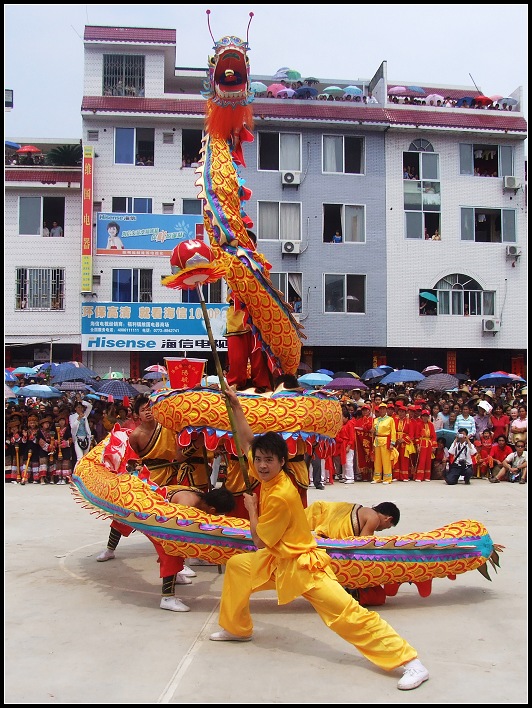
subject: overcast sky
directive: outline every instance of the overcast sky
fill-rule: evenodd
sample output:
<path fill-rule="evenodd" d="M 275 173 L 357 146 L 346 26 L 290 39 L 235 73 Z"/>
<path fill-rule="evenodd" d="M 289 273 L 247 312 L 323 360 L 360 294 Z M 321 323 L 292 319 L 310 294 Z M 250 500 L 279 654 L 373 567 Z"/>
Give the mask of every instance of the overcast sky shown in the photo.
<path fill-rule="evenodd" d="M 228 33 L 245 39 L 250 11 L 254 13 L 249 32 L 251 74 L 272 75 L 283 65 L 320 79 L 350 80 L 370 79 L 383 61 L 387 60 L 389 81 L 395 84 L 473 86 L 470 76 L 485 95 L 508 95 L 521 85 L 524 91 L 526 116 L 528 65 L 528 10 L 526 4 L 472 5 L 312 5 L 157 5 L 148 3 L 131 5 L 4 5 L 5 63 L 5 88 L 14 89 L 14 110 L 5 114 L 5 138 L 81 138 L 81 107 L 83 76 L 83 35 L 85 25 L 126 26 L 177 29 L 176 66 L 205 67 L 213 45 L 207 25 L 206 9 L 211 8 L 211 28 L 216 41 Z"/>

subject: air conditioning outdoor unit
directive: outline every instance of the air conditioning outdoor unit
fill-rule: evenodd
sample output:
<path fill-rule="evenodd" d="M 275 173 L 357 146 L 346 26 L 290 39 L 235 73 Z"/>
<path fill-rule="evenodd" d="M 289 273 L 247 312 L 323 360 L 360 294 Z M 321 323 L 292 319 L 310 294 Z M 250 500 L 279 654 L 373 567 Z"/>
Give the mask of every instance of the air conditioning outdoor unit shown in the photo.
<path fill-rule="evenodd" d="M 290 186 L 295 185 L 300 185 L 301 173 L 292 171 L 281 171 L 281 179 L 282 185 L 286 185 Z"/>
<path fill-rule="evenodd" d="M 300 241 L 282 241 L 282 254 L 300 254 L 301 243 Z"/>
<path fill-rule="evenodd" d="M 515 245 L 507 245 L 506 248 L 506 255 L 510 257 L 517 257 L 521 256 L 522 252 L 521 248 Z"/>
<path fill-rule="evenodd" d="M 517 190 L 521 188 L 522 184 L 520 179 L 514 176 L 505 176 L 503 179 L 503 189 L 510 189 Z"/>
<path fill-rule="evenodd" d="M 500 319 L 489 318 L 482 320 L 483 330 L 485 332 L 496 332 L 500 331 L 501 323 Z"/>

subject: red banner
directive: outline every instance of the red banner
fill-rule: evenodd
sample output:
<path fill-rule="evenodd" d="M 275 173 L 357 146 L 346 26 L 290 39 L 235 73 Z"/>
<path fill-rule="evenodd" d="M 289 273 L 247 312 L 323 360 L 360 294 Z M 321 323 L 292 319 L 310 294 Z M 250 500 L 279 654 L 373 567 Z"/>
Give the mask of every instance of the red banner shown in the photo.
<path fill-rule="evenodd" d="M 81 255 L 81 292 L 92 292 L 92 234 L 93 200 L 93 178 L 94 156 L 94 148 L 86 145 L 83 149 L 83 167 L 82 190 L 82 237 L 81 242 L 82 246 Z"/>
<path fill-rule="evenodd" d="M 457 373 L 457 364 L 456 351 L 447 351 L 447 373 L 452 374 Z"/>
<path fill-rule="evenodd" d="M 165 357 L 166 366 L 168 373 L 171 388 L 180 389 L 194 388 L 200 385 L 204 374 L 204 370 L 207 360 L 203 359 L 172 357 Z"/>

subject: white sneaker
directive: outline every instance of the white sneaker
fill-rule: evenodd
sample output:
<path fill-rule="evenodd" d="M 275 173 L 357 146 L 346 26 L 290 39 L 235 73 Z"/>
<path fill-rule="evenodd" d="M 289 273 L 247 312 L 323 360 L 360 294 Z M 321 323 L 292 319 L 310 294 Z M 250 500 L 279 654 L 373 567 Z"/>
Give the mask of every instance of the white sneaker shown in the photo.
<path fill-rule="evenodd" d="M 184 604 L 179 598 L 173 597 L 165 597 L 167 596 L 161 598 L 160 607 L 161 609 L 168 610 L 175 612 L 186 612 L 190 611 L 190 607 Z"/>
<path fill-rule="evenodd" d="M 397 684 L 397 688 L 401 690 L 410 690 L 416 688 L 429 679 L 429 671 L 423 666 L 419 660 L 415 659 L 403 666 L 404 670 L 404 674 Z"/>
<path fill-rule="evenodd" d="M 354 480 L 345 480 L 345 482 L 343 483 L 348 484 L 354 484 Z"/>
<path fill-rule="evenodd" d="M 180 575 L 188 577 L 197 577 L 197 575 L 191 568 L 186 565 L 185 564 L 182 571 L 180 571 Z"/>
<path fill-rule="evenodd" d="M 381 482 L 378 482 L 374 480 L 373 480 L 369 483 L 372 484 L 376 484 Z"/>
<path fill-rule="evenodd" d="M 175 577 L 175 584 L 181 584 L 183 585 L 188 584 L 192 584 L 192 582 L 191 578 L 181 573 L 177 573 Z"/>
<path fill-rule="evenodd" d="M 385 481 L 384 483 L 383 481 L 383 485 L 388 485 L 392 483 L 388 481 Z"/>
<path fill-rule="evenodd" d="M 214 633 L 210 635 L 209 639 L 213 641 L 229 641 L 246 642 L 251 640 L 253 636 L 240 636 L 232 634 L 227 631 L 223 629 L 222 630 Z"/>
<path fill-rule="evenodd" d="M 115 552 L 107 548 L 99 554 L 96 558 L 97 562 L 102 562 L 110 560 L 115 558 Z"/>
<path fill-rule="evenodd" d="M 421 482 L 423 480 L 416 479 L 413 481 L 417 482 Z"/>

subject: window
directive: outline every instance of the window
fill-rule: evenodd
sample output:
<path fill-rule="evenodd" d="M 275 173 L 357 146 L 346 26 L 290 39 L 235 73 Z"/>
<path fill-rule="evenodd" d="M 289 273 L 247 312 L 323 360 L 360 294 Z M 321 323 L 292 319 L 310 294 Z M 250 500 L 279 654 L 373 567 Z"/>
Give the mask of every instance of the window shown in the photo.
<path fill-rule="evenodd" d="M 183 209 L 182 214 L 195 214 L 199 215 L 202 214 L 203 202 L 197 198 L 195 199 L 183 199 Z"/>
<path fill-rule="evenodd" d="M 144 269 L 113 269 L 112 274 L 112 302 L 152 302 L 153 291 L 152 290 L 152 270 Z"/>
<path fill-rule="evenodd" d="M 338 231 L 342 237 L 342 242 L 349 243 L 365 243 L 365 210 L 364 206 L 345 205 L 335 204 L 323 204 L 323 222 L 324 226 L 323 237 L 323 243 L 333 242 L 334 235 Z"/>
<path fill-rule="evenodd" d="M 460 174 L 487 177 L 492 177 L 513 176 L 513 148 L 510 146 L 504 146 L 480 144 L 460 144 L 459 148 L 460 160 Z"/>
<path fill-rule="evenodd" d="M 322 166 L 323 172 L 335 173 L 358 174 L 363 174 L 363 154 L 364 142 L 362 138 L 347 136 L 329 136 L 323 135 L 323 162 Z"/>
<path fill-rule="evenodd" d="M 424 139 L 419 139 L 411 143 L 408 152 L 403 153 L 403 185 L 406 238 L 412 239 L 441 240 L 441 192 L 439 178 L 439 156 L 434 153 L 432 145 Z"/>
<path fill-rule="evenodd" d="M 145 57 L 142 55 L 131 55 L 103 54 L 103 88 L 102 92 L 104 96 L 131 96 L 144 97 L 145 93 Z"/>
<path fill-rule="evenodd" d="M 258 238 L 265 240 L 301 240 L 301 205 L 292 203 L 262 202 L 258 202 Z"/>
<path fill-rule="evenodd" d="M 50 230 L 54 221 L 60 226 L 64 226 L 65 216 L 65 197 L 19 197 L 19 235 L 24 236 L 42 236 L 44 225 Z"/>
<path fill-rule="evenodd" d="M 174 212 L 174 208 L 175 206 L 173 202 L 171 203 L 163 203 L 162 206 L 162 213 L 165 214 L 173 214 Z"/>
<path fill-rule="evenodd" d="M 283 171 L 288 170 L 301 171 L 301 134 L 259 132 L 259 170 Z"/>
<path fill-rule="evenodd" d="M 87 138 L 89 142 L 98 142 L 99 140 L 99 131 L 97 130 L 88 130 L 87 133 Z"/>
<path fill-rule="evenodd" d="M 152 198 L 117 197 L 112 197 L 112 213 L 152 213 Z"/>
<path fill-rule="evenodd" d="M 493 316 L 495 312 L 495 292 L 483 290 L 479 283 L 468 276 L 463 274 L 450 274 L 438 281 L 433 289 L 423 290 L 424 293 L 433 294 L 437 299 L 437 303 L 427 302 L 437 311 L 421 313 L 421 304 L 425 299 L 420 295 L 420 314 L 488 316 Z"/>
<path fill-rule="evenodd" d="M 34 268 L 16 268 L 16 295 L 15 310 L 64 310 L 64 269 Z"/>
<path fill-rule="evenodd" d="M 360 275 L 325 274 L 324 287 L 324 313 L 336 312 L 341 313 L 365 313 L 365 298 L 366 276 Z"/>
<path fill-rule="evenodd" d="M 274 287 L 282 293 L 285 301 L 291 304 L 295 313 L 301 313 L 302 309 L 302 273 L 270 273 L 270 278 Z"/>
<path fill-rule="evenodd" d="M 206 303 L 217 303 L 221 304 L 225 300 L 222 300 L 222 281 L 219 280 L 213 283 L 202 285 L 203 297 Z M 199 297 L 196 289 L 191 289 L 189 290 L 182 290 L 182 303 L 199 303 Z M 177 272 L 177 268 L 172 267 L 172 272 Z"/>
<path fill-rule="evenodd" d="M 201 153 L 203 133 L 202 130 L 195 129 L 182 129 L 182 167 L 188 167 L 197 166 Z"/>
<path fill-rule="evenodd" d="M 502 243 L 500 242 L 512 243 L 516 243 L 516 219 L 515 210 L 507 209 L 490 209 L 463 207 L 461 210 L 461 240 L 466 241 L 472 241 L 484 243 Z"/>
<path fill-rule="evenodd" d="M 117 128 L 115 130 L 115 164 L 136 164 L 142 166 L 154 166 L 154 129 L 150 128 Z"/>

